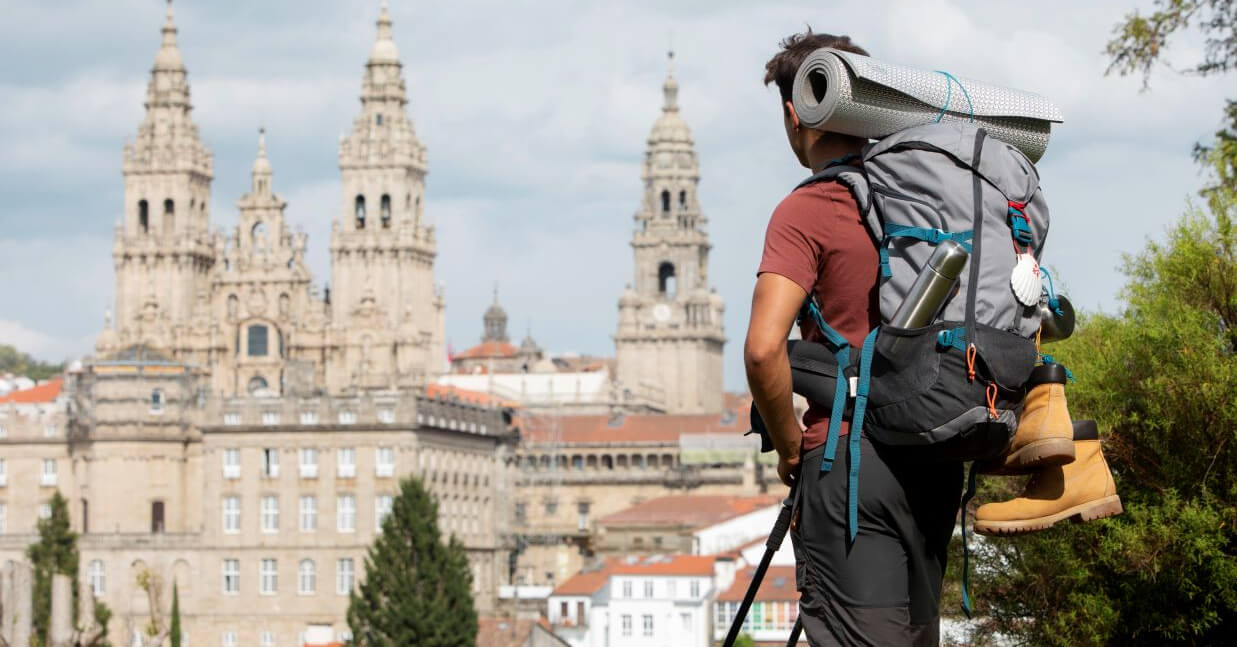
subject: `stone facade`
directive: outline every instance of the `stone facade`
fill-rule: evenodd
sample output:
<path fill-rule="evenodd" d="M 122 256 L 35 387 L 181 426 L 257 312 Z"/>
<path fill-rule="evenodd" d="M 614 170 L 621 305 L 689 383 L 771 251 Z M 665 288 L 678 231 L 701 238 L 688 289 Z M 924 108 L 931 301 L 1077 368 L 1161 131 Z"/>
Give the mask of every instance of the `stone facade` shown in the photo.
<path fill-rule="evenodd" d="M 723 300 L 708 284 L 708 254 L 711 247 L 707 232 L 707 219 L 700 209 L 696 190 L 701 175 L 690 130 L 680 115 L 677 102 L 678 84 L 671 69 L 663 85 L 664 106 L 650 133 L 643 166 L 644 193 L 631 244 L 634 254 L 634 280 L 620 297 L 618 330 L 615 336 L 619 382 L 627 389 L 655 387 L 663 393 L 666 413 L 721 413 L 722 407 Z"/>
<path fill-rule="evenodd" d="M 331 230 L 332 292 L 317 293 L 304 259 L 307 237 L 289 228 L 261 132 L 249 190 L 238 202 L 239 218 L 227 235 L 209 230 L 212 159 L 190 117 L 189 86 L 170 4 L 137 138 L 124 147 L 124 209 L 115 233 L 116 306 L 97 342 L 97 355 L 68 373 L 52 394 L 35 403 L 0 403 L 0 563 L 21 558 L 51 495 L 58 490 L 68 500 L 72 526 L 80 533 L 81 576 L 112 610 L 111 642 L 135 645 L 152 609 L 137 577 L 147 571 L 157 579 L 164 614 L 176 581 L 189 645 L 300 646 L 307 637 L 345 639 L 348 594 L 364 573 L 364 557 L 404 477 L 419 477 L 439 503 L 439 529 L 460 539 L 468 553 L 478 608 L 490 609 L 507 574 L 510 455 L 514 440 L 508 416 L 497 406 L 426 388 L 430 377 L 443 371 L 443 298 L 433 283 L 434 232 L 422 219 L 426 156 L 408 117 L 401 67 L 385 7 L 363 76 L 360 114 L 339 149 L 343 203 Z"/>

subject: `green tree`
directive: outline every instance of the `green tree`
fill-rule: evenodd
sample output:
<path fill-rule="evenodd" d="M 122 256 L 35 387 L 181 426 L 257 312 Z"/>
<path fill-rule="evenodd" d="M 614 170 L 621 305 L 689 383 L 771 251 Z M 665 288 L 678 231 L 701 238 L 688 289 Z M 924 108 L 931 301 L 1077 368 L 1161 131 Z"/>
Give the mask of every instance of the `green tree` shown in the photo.
<path fill-rule="evenodd" d="M 79 571 L 79 555 L 76 545 L 77 534 L 71 530 L 68 514 L 67 502 L 57 489 L 50 501 L 51 515 L 37 522 L 39 540 L 27 548 L 27 556 L 31 563 L 34 578 L 32 632 L 35 646 L 40 647 L 46 643 L 50 623 L 52 578 L 56 574 L 69 575 L 76 584 Z M 78 597 L 78 587 L 73 585 L 73 621 L 77 621 Z"/>
<path fill-rule="evenodd" d="M 16 375 L 23 375 L 35 380 L 43 380 L 58 374 L 64 370 L 64 363 L 52 364 L 39 361 L 27 354 L 20 352 L 11 345 L 0 344 L 0 373 L 12 373 Z"/>
<path fill-rule="evenodd" d="M 354 644 L 364 647 L 394 647 L 408 645 L 427 647 L 454 647 L 476 644 L 477 615 L 471 593 L 472 579 L 464 547 L 453 535 L 447 544 L 442 541 L 437 524 L 437 506 L 418 480 L 409 478 L 401 482 L 400 491 L 379 535 L 365 557 L 365 579 L 351 596 L 347 616 Z"/>
<path fill-rule="evenodd" d="M 734 647 L 756 647 L 757 644 L 752 636 L 746 633 L 742 633 L 735 639 Z"/>
<path fill-rule="evenodd" d="M 173 582 L 173 590 L 169 636 L 171 647 L 181 647 L 182 637 L 179 603 L 178 586 L 175 580 Z"/>
<path fill-rule="evenodd" d="M 1237 234 L 1232 227 L 1237 204 L 1232 186 L 1220 185 L 1209 197 L 1210 213 L 1194 207 L 1169 231 L 1164 242 L 1149 242 L 1143 252 L 1125 258 L 1125 309 L 1117 315 L 1086 315 L 1073 338 L 1047 348 L 1078 377 L 1067 389 L 1072 416 L 1099 420 L 1108 458 L 1127 512 L 1103 522 L 1055 527 L 1049 531 L 1012 539 L 990 539 L 978 548 L 974 573 L 980 606 L 980 636 L 1001 632 L 1034 644 L 1069 645 L 1229 644 L 1237 629 L 1237 457 L 1233 442 L 1237 432 Z M 987 479 L 987 501 L 1009 495 L 1010 479 Z"/>

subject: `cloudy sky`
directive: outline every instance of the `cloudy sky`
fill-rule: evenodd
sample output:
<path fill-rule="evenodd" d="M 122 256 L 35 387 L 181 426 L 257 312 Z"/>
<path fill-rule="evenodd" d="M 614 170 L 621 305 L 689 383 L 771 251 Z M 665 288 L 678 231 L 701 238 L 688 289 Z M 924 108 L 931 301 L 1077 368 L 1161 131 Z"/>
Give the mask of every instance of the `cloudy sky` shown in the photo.
<path fill-rule="evenodd" d="M 1053 217 L 1045 263 L 1057 269 L 1077 305 L 1094 311 L 1119 309 L 1120 259 L 1174 220 L 1202 181 L 1188 154 L 1192 143 L 1217 129 L 1227 79 L 1201 79 L 1158 67 L 1145 94 L 1136 78 L 1105 78 L 1104 42 L 1123 13 L 1147 0 L 1103 2 L 939 0 L 734 2 L 727 0 L 634 1 L 440 2 L 394 0 L 391 9 L 409 91 L 411 116 L 430 156 L 426 212 L 440 232 L 436 276 L 446 286 L 448 338 L 457 350 L 475 343 L 495 280 L 516 337 L 528 330 L 549 350 L 611 354 L 618 294 L 631 277 L 630 231 L 641 190 L 639 165 L 648 130 L 659 112 L 667 46 L 674 43 L 683 115 L 693 129 L 702 165 L 700 199 L 710 220 L 712 280 L 727 302 L 726 387 L 744 388 L 740 351 L 764 224 L 780 197 L 803 176 L 785 146 L 775 92 L 760 85 L 764 65 L 781 37 L 811 24 L 816 30 L 848 34 L 880 58 L 1036 91 L 1053 98 L 1066 115 L 1039 167 Z M 112 229 L 122 211 L 121 148 L 141 120 L 144 88 L 158 43 L 164 8 L 159 0 L 56 1 L 0 0 L 0 340 L 53 361 L 88 352 L 113 298 Z M 214 155 L 213 222 L 231 228 L 255 150 L 257 128 L 265 124 L 277 191 L 289 201 L 288 218 L 310 234 L 310 261 L 319 284 L 329 278 L 328 233 L 338 202 L 337 140 L 357 111 L 362 68 L 374 35 L 378 1 L 288 0 L 238 3 L 177 0 L 181 50 L 189 70 L 197 124 Z M 1174 42 L 1169 61 L 1182 69 L 1198 58 L 1198 42 Z"/>

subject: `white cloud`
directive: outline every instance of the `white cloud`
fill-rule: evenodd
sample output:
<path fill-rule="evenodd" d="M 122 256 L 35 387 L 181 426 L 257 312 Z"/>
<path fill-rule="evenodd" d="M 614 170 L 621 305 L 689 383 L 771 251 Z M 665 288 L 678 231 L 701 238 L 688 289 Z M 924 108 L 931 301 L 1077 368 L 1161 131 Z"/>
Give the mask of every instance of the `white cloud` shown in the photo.
<path fill-rule="evenodd" d="M 416 130 L 430 150 L 427 215 L 438 227 L 437 277 L 447 285 L 448 334 L 458 349 L 475 340 L 496 279 L 516 336 L 528 325 L 543 347 L 610 354 L 619 291 L 631 276 L 630 219 L 640 200 L 639 166 L 649 128 L 659 112 L 665 48 L 674 41 L 682 110 L 696 138 L 702 166 L 701 196 L 714 244 L 710 276 L 727 302 L 727 385 L 742 388 L 740 349 L 764 224 L 772 207 L 803 174 L 787 152 L 774 93 L 760 85 L 764 64 L 782 37 L 810 23 L 819 31 L 850 34 L 879 57 L 1042 92 L 1059 103 L 1066 117 L 1040 167 L 1054 222 L 1045 261 L 1061 271 L 1079 305 L 1113 309 L 1122 278 L 1115 270 L 1122 252 L 1134 251 L 1176 217 L 1200 181 L 1188 154 L 1192 142 L 1213 132 L 1230 83 L 1155 70 L 1151 93 L 1141 93 L 1139 79 L 1104 77 L 1103 45 L 1127 4 L 1048 1 L 1021 4 L 950 0 L 719 2 L 504 3 L 467 0 L 449 3 L 396 3 L 392 9 Z M 8 295 L 0 319 L 57 340 L 92 339 L 111 293 L 110 235 L 120 201 L 120 144 L 135 131 L 162 18 L 161 3 L 141 1 L 57 5 L 26 0 L 7 4 L 0 55 L 23 63 L 0 78 L 1 177 L 0 289 Z M 329 230 L 338 208 L 337 135 L 351 128 L 377 3 L 283 2 L 176 4 L 180 42 L 191 76 L 196 120 L 215 155 L 214 223 L 231 227 L 235 201 L 248 187 L 256 127 L 266 125 L 277 190 L 289 200 L 288 219 L 310 233 L 309 261 L 319 283 L 329 280 Z M 1175 43 L 1171 55 L 1185 62 L 1198 51 L 1196 38 Z M 24 332 L 31 344 L 56 347 Z"/>

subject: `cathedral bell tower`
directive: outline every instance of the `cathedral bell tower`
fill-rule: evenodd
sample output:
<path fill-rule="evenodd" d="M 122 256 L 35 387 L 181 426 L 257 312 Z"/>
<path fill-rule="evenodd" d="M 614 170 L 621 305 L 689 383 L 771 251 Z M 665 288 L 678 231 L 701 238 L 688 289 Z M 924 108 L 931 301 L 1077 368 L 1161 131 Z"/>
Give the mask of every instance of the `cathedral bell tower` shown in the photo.
<path fill-rule="evenodd" d="M 99 352 L 110 352 L 137 343 L 164 349 L 177 355 L 178 339 L 190 317 L 198 294 L 207 290 L 217 244 L 210 232 L 208 204 L 213 173 L 212 155 L 203 144 L 192 118 L 187 71 L 177 44 L 177 34 L 172 7 L 169 0 L 161 41 L 146 90 L 145 113 L 135 140 L 125 143 L 123 160 L 124 198 L 122 217 L 116 227 L 113 252 L 116 280 L 114 330 L 108 329 L 98 342 Z"/>
<path fill-rule="evenodd" d="M 652 127 L 643 166 L 644 193 L 640 208 L 634 217 L 636 225 L 631 244 L 634 254 L 634 280 L 619 300 L 619 327 L 615 337 L 618 379 L 623 388 L 660 404 L 667 413 L 720 413 L 723 407 L 722 352 L 725 341 L 722 324 L 723 304 L 721 297 L 708 288 L 708 254 L 711 247 L 706 229 L 707 221 L 698 204 L 699 164 L 689 128 L 680 115 L 677 100 L 679 86 L 673 74 L 673 52 L 664 86 L 663 112 Z"/>
<path fill-rule="evenodd" d="M 426 149 L 417 138 L 407 112 L 407 95 L 389 13 L 384 3 L 377 24 L 377 36 L 370 53 L 362 83 L 360 114 L 355 118 L 351 133 L 341 140 L 339 149 L 342 195 L 340 210 L 332 225 L 331 242 L 332 277 L 331 284 L 332 350 L 328 360 L 327 388 L 338 392 L 354 385 L 365 390 L 422 384 L 432 375 L 444 370 L 444 300 L 433 283 L 433 264 L 436 254 L 434 230 L 423 221 L 424 178 L 427 172 Z"/>

